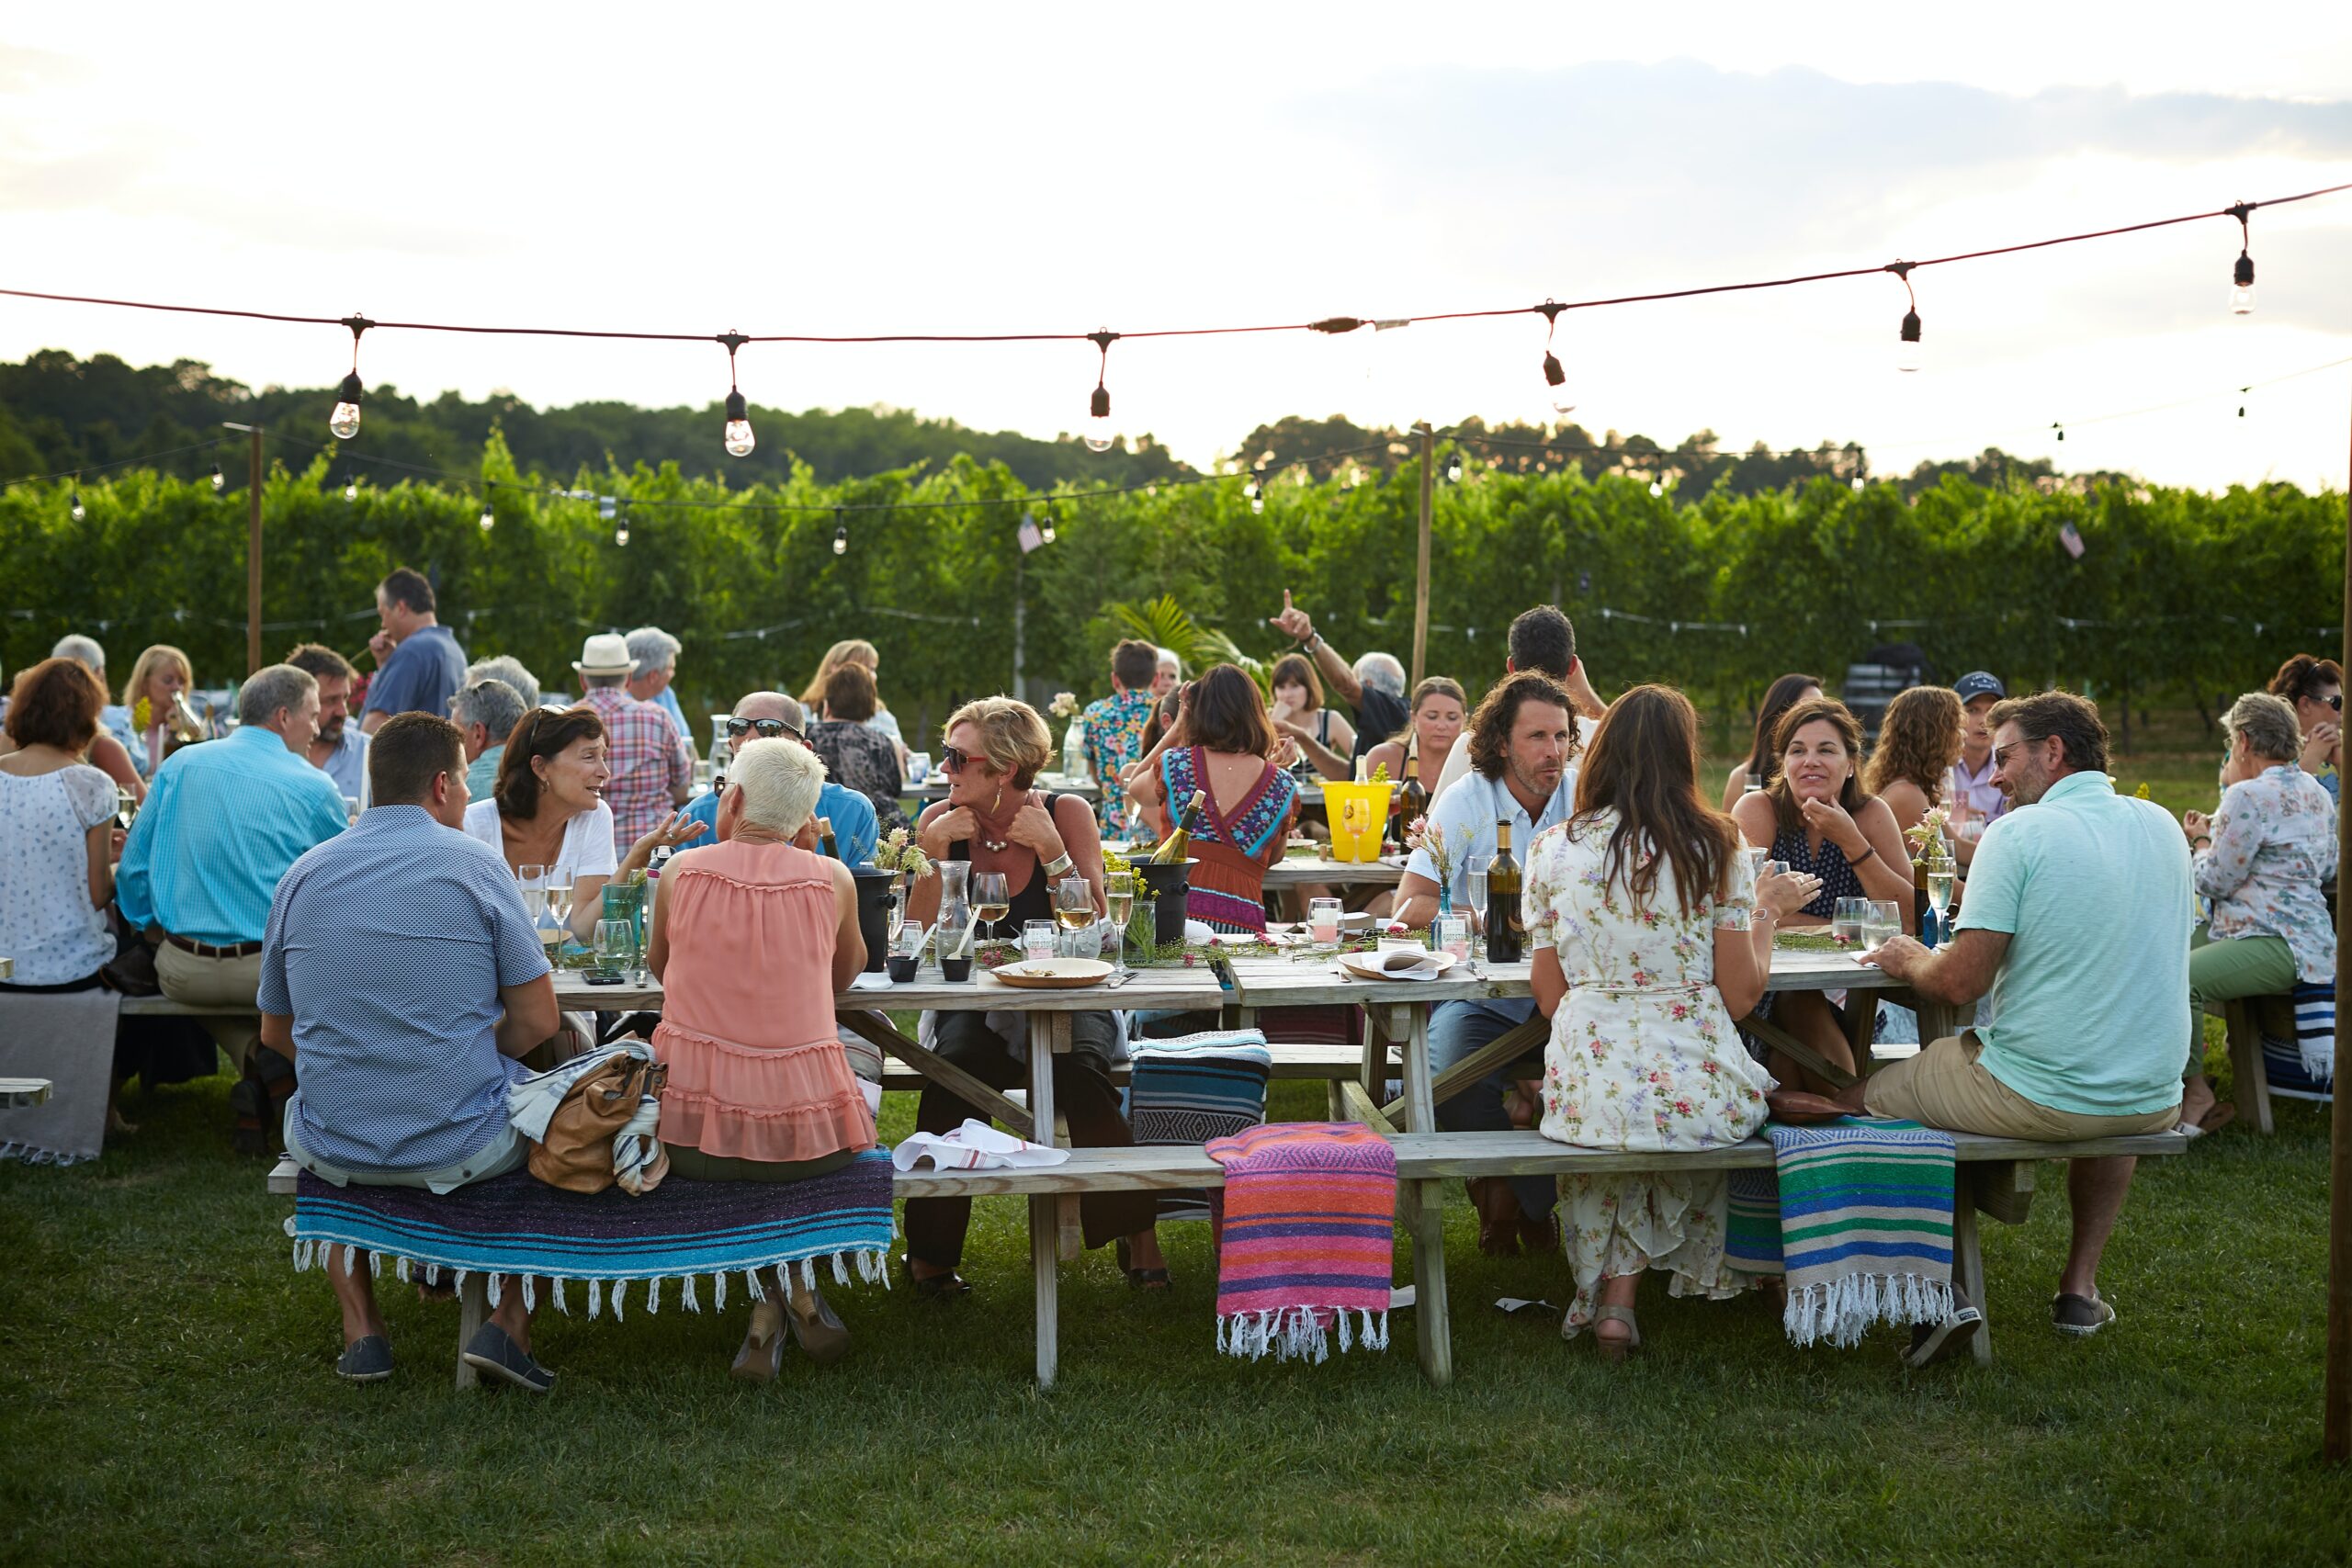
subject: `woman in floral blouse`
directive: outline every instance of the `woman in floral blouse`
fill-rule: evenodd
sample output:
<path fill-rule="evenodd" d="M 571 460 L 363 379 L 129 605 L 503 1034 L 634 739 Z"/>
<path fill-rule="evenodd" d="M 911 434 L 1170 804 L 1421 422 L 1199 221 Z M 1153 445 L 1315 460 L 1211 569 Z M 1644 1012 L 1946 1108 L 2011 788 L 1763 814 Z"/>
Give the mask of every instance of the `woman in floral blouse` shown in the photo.
<path fill-rule="evenodd" d="M 2212 900 L 2210 923 L 2195 934 L 2190 962 L 2192 1042 L 2202 1043 L 2202 1006 L 2229 998 L 2287 994 L 2296 983 L 2329 982 L 2335 973 L 2335 930 L 2321 886 L 2336 870 L 2338 851 L 2335 804 L 2320 782 L 2298 764 L 2301 740 L 2295 709 L 2280 697 L 2257 693 L 2242 695 L 2225 716 L 2230 750 L 2221 776 L 2224 792 L 2215 815 L 2184 812 L 2199 892 Z M 2202 1050 L 2192 1043 L 2184 1087 L 2181 1125 L 2212 1131 L 2234 1115 L 2234 1107 L 2219 1105 L 2202 1070 Z"/>
<path fill-rule="evenodd" d="M 1745 1050 L 1732 1020 L 1753 1008 L 1768 983 L 1772 926 L 1813 897 L 1819 882 L 1806 874 L 1756 879 L 1733 822 L 1699 795 L 1697 715 L 1672 688 L 1646 684 L 1624 693 L 1599 723 L 1580 768 L 1574 816 L 1537 838 L 1529 853 L 1524 893 L 1536 1001 L 1553 1021 L 1542 1089 L 1544 1135 L 1579 1146 L 1646 1152 L 1695 1150 L 1739 1143 L 1764 1122 L 1773 1079 Z M 1562 1330 L 1567 1338 L 1590 1323 L 1603 1357 L 1619 1360 L 1640 1341 L 1632 1306 L 1643 1270 L 1668 1270 L 1673 1295 L 1729 1296 L 1743 1287 L 1724 1265 L 1726 1179 L 1722 1172 L 1563 1178 L 1564 1242 L 1577 1285 Z"/>

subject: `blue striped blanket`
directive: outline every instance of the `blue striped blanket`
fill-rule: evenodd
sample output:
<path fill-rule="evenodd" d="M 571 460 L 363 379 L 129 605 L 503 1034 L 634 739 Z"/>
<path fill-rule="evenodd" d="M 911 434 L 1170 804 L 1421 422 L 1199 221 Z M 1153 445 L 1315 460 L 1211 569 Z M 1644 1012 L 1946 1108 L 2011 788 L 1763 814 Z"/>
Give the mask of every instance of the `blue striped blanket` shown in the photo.
<path fill-rule="evenodd" d="M 1903 1325 L 1939 1320 L 1951 1312 L 1955 1144 L 1950 1134 L 1902 1121 L 1849 1117 L 1818 1126 L 1770 1125 L 1764 1130 L 1776 1149 L 1773 1171 L 1733 1171 L 1726 1219 L 1726 1260 L 1733 1269 L 1754 1274 L 1785 1273 L 1789 1292 L 1783 1325 L 1793 1343 L 1851 1347 L 1874 1322 Z"/>
<path fill-rule="evenodd" d="M 846 1284 L 852 1266 L 863 1280 L 887 1282 L 886 1258 L 893 1236 L 891 1165 L 888 1150 L 876 1147 L 836 1171 L 792 1183 L 698 1182 L 672 1175 L 648 1194 L 632 1198 L 615 1187 L 590 1197 L 559 1189 L 517 1171 L 439 1195 L 420 1189 L 329 1185 L 305 1170 L 299 1177 L 295 1214 L 287 1224 L 298 1269 L 326 1264 L 335 1246 L 371 1251 L 378 1271 L 388 1256 L 403 1280 L 416 1269 L 431 1283 L 444 1271 L 489 1273 L 523 1276 L 527 1304 L 536 1306 L 534 1277 L 553 1279 L 555 1307 L 567 1311 L 566 1281 L 586 1284 L 589 1316 L 597 1316 L 607 1295 L 617 1317 L 631 1282 L 644 1285 L 644 1310 L 658 1313 L 663 1281 L 673 1281 L 686 1309 L 699 1311 L 696 1279 L 709 1276 L 716 1309 L 724 1307 L 729 1274 L 740 1272 L 754 1299 L 765 1296 L 760 1271 L 775 1268 L 789 1292 L 791 1265 L 799 1264 L 803 1283 L 814 1286 L 818 1260 L 830 1258 L 834 1281 Z"/>
<path fill-rule="evenodd" d="M 1263 1122 L 1272 1058 L 1262 1031 L 1254 1029 L 1207 1032 L 1135 1043 L 1131 1048 L 1130 1122 L 1135 1141 L 1139 1145 L 1199 1145 L 1240 1133 Z M 1211 1216 L 1206 1193 L 1199 1190 L 1178 1190 L 1161 1194 L 1158 1212 L 1161 1220 L 1206 1220 Z"/>

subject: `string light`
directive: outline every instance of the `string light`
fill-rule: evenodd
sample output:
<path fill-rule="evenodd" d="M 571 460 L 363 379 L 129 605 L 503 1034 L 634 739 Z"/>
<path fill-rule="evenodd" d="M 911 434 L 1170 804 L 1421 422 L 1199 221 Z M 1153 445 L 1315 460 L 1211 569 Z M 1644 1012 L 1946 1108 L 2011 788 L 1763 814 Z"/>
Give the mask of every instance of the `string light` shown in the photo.
<path fill-rule="evenodd" d="M 731 330 L 715 339 L 726 346 L 729 356 L 730 390 L 725 402 L 724 448 L 730 457 L 741 457 L 749 455 L 755 447 L 755 437 L 749 421 L 747 401 L 739 389 L 736 367 L 736 352 L 749 338 Z"/>
<path fill-rule="evenodd" d="M 69 513 L 72 521 L 79 523 L 86 518 L 86 510 L 77 486 L 71 491 Z"/>
<path fill-rule="evenodd" d="M 1566 414 L 1573 411 L 1576 405 L 1574 398 L 1565 391 L 1566 372 L 1552 346 L 1558 315 L 1565 307 L 1548 299 L 1544 304 L 1532 309 L 1544 315 L 1547 321 L 1547 331 L 1543 367 L 1544 377 L 1549 390 L 1548 400 L 1555 413 Z"/>
<path fill-rule="evenodd" d="M 630 531 L 626 518 L 622 517 L 616 524 L 614 537 L 615 544 L 618 547 L 627 547 L 629 542 Z"/>
<path fill-rule="evenodd" d="M 1097 386 L 1091 395 L 1090 416 L 1081 437 L 1089 450 L 1098 453 L 1108 451 L 1116 441 L 1116 434 L 1111 420 L 1111 399 L 1106 388 L 1108 347 L 1121 335 L 1107 330 L 1100 330 L 1088 336 L 1098 347 L 1101 356 Z M 1049 525 L 1046 537 L 1050 543 L 1051 534 Z"/>
<path fill-rule="evenodd" d="M 211 467 L 210 485 L 214 493 L 219 494 L 224 491 L 226 480 L 220 467 L 216 463 Z"/>
<path fill-rule="evenodd" d="M 2237 418 L 2245 419 L 2246 412 L 2246 405 L 2242 401 L 2237 410 Z M 2251 390 L 2250 386 L 2240 388 L 2241 398 L 2245 397 Z"/>
<path fill-rule="evenodd" d="M 1863 476 L 1858 474 L 1850 480 L 1850 489 L 1857 493 L 1861 493 L 1867 487 L 1867 481 Z"/>
<path fill-rule="evenodd" d="M 1460 453 L 1456 451 L 1449 455 L 1444 470 L 1444 477 L 1448 483 L 1459 483 L 1463 475 L 1463 460 Z"/>
<path fill-rule="evenodd" d="M 1244 486 L 1244 493 L 1249 499 L 1252 515 L 1262 515 L 1264 510 L 1265 491 L 1265 469 L 1261 465 L 1253 468 L 1251 479 Z"/>
<path fill-rule="evenodd" d="M 347 473 L 346 483 L 343 492 L 343 498 L 348 502 L 356 502 L 358 496 L 358 490 L 356 476 Z"/>
<path fill-rule="evenodd" d="M 363 316 L 355 314 L 341 321 L 351 331 L 353 343 L 352 367 L 341 383 L 337 401 L 331 414 L 329 428 L 337 438 L 347 440 L 356 435 L 361 424 L 362 383 L 356 367 L 361 335 L 374 323 Z"/>
<path fill-rule="evenodd" d="M 1648 486 L 1648 492 L 1652 499 L 1661 498 L 1665 494 L 1666 486 L 1660 480 L 1654 479 Z"/>
<path fill-rule="evenodd" d="M 1042 544 L 1050 545 L 1056 542 L 1057 533 L 1055 522 L 1056 509 L 1050 502 L 1045 509 L 1040 533 Z"/>
<path fill-rule="evenodd" d="M 492 503 L 489 498 L 485 496 L 482 510 L 478 523 L 481 532 L 487 534 L 494 528 L 495 517 Z"/>
<path fill-rule="evenodd" d="M 2065 433 L 2064 428 L 2063 422 L 2053 422 L 2052 428 L 2055 433 L 2055 440 L 2062 443 L 2065 440 Z"/>
<path fill-rule="evenodd" d="M 2230 312 L 2236 315 L 2249 315 L 2254 310 L 2255 267 L 2250 256 L 2250 234 L 2249 217 L 2255 204 L 2241 202 L 2225 210 L 2240 221 L 2242 232 L 2242 250 L 2233 267 L 2233 285 L 2230 296 Z"/>
<path fill-rule="evenodd" d="M 832 552 L 837 558 L 845 555 L 848 547 L 848 536 L 844 516 L 841 510 L 835 509 L 836 527 L 831 547 Z"/>
<path fill-rule="evenodd" d="M 1909 307 L 1900 324 L 1896 367 L 1900 372 L 1915 373 L 1921 368 L 1921 321 L 1916 306 L 1916 295 L 1909 281 L 1909 276 L 1916 264 L 1900 261 L 1889 265 L 1883 269 L 1897 276 L 1905 284 Z"/>

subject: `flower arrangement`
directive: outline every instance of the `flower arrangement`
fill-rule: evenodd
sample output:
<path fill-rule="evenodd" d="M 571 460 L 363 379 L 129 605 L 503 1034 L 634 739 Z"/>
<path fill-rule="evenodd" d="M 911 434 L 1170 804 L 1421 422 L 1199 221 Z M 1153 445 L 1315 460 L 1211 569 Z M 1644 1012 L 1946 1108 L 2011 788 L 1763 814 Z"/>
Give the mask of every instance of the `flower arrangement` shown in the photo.
<path fill-rule="evenodd" d="M 1944 832 L 1951 815 L 1945 807 L 1938 807 L 1927 811 L 1918 823 L 1905 830 L 1915 864 L 1923 864 L 1931 859 L 1951 859 L 1948 836 Z"/>
<path fill-rule="evenodd" d="M 933 863 L 904 827 L 895 828 L 883 840 L 876 849 L 873 863 L 877 869 L 899 871 L 910 885 L 929 874 Z"/>
<path fill-rule="evenodd" d="M 133 705 L 132 712 L 133 732 L 143 735 L 153 723 L 153 714 L 151 699 L 142 694 Z"/>
<path fill-rule="evenodd" d="M 1404 842 L 1408 851 L 1418 850 L 1425 851 L 1434 863 L 1440 886 L 1451 887 L 1457 846 L 1449 842 L 1443 829 L 1430 822 L 1425 815 L 1413 818 L 1405 827 Z"/>
<path fill-rule="evenodd" d="M 1076 716 L 1080 708 L 1075 694 L 1069 692 L 1057 693 L 1049 705 L 1049 712 L 1054 717 L 1067 718 Z"/>

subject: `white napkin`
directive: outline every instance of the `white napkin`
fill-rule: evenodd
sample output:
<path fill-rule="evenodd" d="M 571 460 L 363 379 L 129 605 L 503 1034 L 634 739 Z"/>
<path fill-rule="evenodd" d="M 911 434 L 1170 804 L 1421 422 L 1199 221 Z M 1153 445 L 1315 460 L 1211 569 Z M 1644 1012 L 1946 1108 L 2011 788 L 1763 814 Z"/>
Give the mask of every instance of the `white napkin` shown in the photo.
<path fill-rule="evenodd" d="M 1063 1163 L 1069 1157 L 1068 1150 L 1030 1143 L 976 1119 L 967 1119 L 960 1127 L 945 1134 L 914 1133 L 902 1139 L 892 1154 L 896 1169 L 911 1172 L 926 1157 L 941 1170 L 1042 1167 Z"/>
<path fill-rule="evenodd" d="M 1381 978 L 1399 980 L 1427 980 L 1435 978 L 1448 966 L 1441 954 L 1419 948 L 1388 948 L 1374 953 L 1349 954 L 1344 963 L 1358 973 L 1375 974 Z"/>
<path fill-rule="evenodd" d="M 886 990 L 893 988 L 893 983 L 885 971 L 860 972 L 853 978 L 849 990 Z"/>

